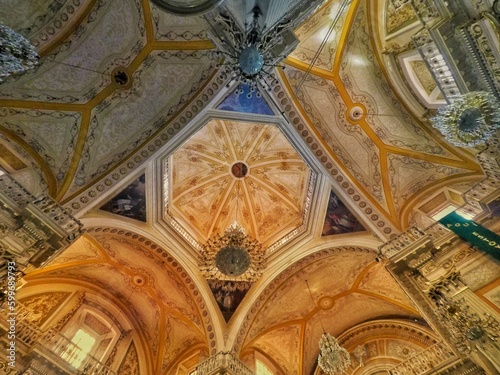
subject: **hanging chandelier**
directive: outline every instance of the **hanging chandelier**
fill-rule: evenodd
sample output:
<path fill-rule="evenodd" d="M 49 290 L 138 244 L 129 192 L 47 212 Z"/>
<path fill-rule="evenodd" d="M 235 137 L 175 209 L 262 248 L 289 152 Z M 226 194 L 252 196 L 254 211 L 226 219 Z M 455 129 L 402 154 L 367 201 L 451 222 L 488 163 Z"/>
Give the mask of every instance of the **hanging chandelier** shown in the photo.
<path fill-rule="evenodd" d="M 0 22 L 0 83 L 4 82 L 7 77 L 21 75 L 33 68 L 38 64 L 39 57 L 32 44 L 21 35 Z"/>
<path fill-rule="evenodd" d="M 230 67 L 232 71 L 232 77 L 228 85 L 235 81 L 241 85 L 248 85 L 248 91 L 250 96 L 255 92 L 259 96 L 258 86 L 269 90 L 272 83 L 276 81 L 272 71 L 297 45 L 298 41 L 291 30 L 290 18 L 286 17 L 270 29 L 266 29 L 262 21 L 263 13 L 257 4 L 252 10 L 252 21 L 242 29 L 238 23 L 229 11 L 223 11 L 212 16 L 205 17 L 211 26 L 213 39 L 218 49 L 215 53 L 215 57 L 218 61 L 218 66 L 224 65 Z M 240 86 L 236 94 L 242 94 L 244 89 Z"/>
<path fill-rule="evenodd" d="M 216 235 L 210 238 L 203 247 L 201 264 L 200 269 L 206 279 L 211 280 L 243 281 L 252 282 L 257 280 L 263 273 L 265 266 L 265 251 L 260 243 L 252 237 L 247 235 L 243 227 L 235 221 L 225 231 L 223 235 Z"/>
<path fill-rule="evenodd" d="M 325 332 L 322 336 L 319 342 L 320 353 L 318 357 L 318 364 L 320 367 L 326 374 L 331 375 L 344 373 L 349 367 L 351 363 L 349 353 L 345 348 L 341 347 L 336 338 Z"/>
<path fill-rule="evenodd" d="M 343 373 L 348 369 L 351 364 L 349 352 L 339 344 L 337 339 L 326 332 L 322 323 L 321 325 L 323 329 L 323 334 L 320 339 L 319 344 L 320 352 L 318 356 L 318 364 L 325 374 L 332 375 Z M 313 304 L 315 303 L 308 281 L 306 279 L 306 285 Z"/>
<path fill-rule="evenodd" d="M 489 314 L 485 313 L 481 316 L 474 312 L 472 312 L 470 307 L 466 302 L 464 298 L 457 300 L 449 299 L 439 287 L 430 290 L 429 293 L 436 306 L 435 314 L 445 327 L 454 345 L 460 353 L 468 353 L 480 349 L 483 345 L 497 341 L 500 337 L 499 331 L 500 329 L 500 323 L 494 317 Z"/>
<path fill-rule="evenodd" d="M 472 92 L 466 94 L 461 98 L 439 109 L 437 116 L 431 118 L 432 124 L 436 128 L 444 135 L 447 141 L 457 146 L 468 147 L 472 147 L 483 143 L 494 135 L 496 130 L 500 128 L 500 112 L 499 103 L 495 96 L 486 92 Z"/>

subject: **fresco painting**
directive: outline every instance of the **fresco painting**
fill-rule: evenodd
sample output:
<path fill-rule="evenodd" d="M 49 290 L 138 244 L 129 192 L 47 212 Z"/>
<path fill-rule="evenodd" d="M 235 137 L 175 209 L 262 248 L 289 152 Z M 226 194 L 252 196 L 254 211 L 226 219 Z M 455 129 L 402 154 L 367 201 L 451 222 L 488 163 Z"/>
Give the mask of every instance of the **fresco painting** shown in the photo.
<path fill-rule="evenodd" d="M 323 227 L 322 236 L 327 236 L 331 235 L 349 233 L 361 231 L 365 231 L 364 227 L 350 211 L 333 191 L 331 191 L 329 199 L 328 206 Z"/>
<path fill-rule="evenodd" d="M 141 221 L 146 223 L 146 205 L 145 182 L 145 176 L 143 173 L 140 177 L 105 204 L 99 208 L 100 209 L 111 213 Z"/>
<path fill-rule="evenodd" d="M 265 115 L 273 115 L 273 112 L 265 100 L 261 95 L 257 95 L 257 91 L 250 92 L 250 87 L 245 84 L 241 84 L 230 94 L 229 94 L 219 106 L 218 109 L 227 111 L 249 113 Z"/>

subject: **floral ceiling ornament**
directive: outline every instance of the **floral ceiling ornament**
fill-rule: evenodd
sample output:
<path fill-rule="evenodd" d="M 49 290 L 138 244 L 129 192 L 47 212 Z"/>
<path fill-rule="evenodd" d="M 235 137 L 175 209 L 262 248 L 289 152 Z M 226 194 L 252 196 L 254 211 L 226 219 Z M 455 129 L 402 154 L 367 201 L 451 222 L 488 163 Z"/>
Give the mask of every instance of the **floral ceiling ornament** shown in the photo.
<path fill-rule="evenodd" d="M 472 147 L 484 143 L 487 139 L 491 138 L 500 127 L 500 104 L 493 94 L 485 92 L 472 92 L 466 94 L 460 99 L 440 108 L 436 117 L 431 118 L 434 127 L 438 129 L 445 137 L 447 141 L 457 146 L 466 147 Z"/>
<path fill-rule="evenodd" d="M 11 29 L 0 22 L 0 83 L 4 82 L 7 77 L 21 75 L 32 69 L 38 65 L 39 57 L 33 45 L 20 34 Z"/>
<path fill-rule="evenodd" d="M 203 248 L 200 269 L 206 279 L 211 280 L 246 281 L 252 282 L 257 280 L 262 274 L 265 267 L 265 250 L 259 242 L 250 236 L 247 235 L 243 227 L 235 221 L 235 222 L 228 227 L 222 236 L 218 235 L 211 237 Z"/>
<path fill-rule="evenodd" d="M 345 348 L 341 347 L 336 338 L 325 332 L 322 336 L 319 342 L 320 353 L 318 357 L 318 364 L 325 373 L 329 375 L 345 373 L 351 364 L 349 352 Z"/>

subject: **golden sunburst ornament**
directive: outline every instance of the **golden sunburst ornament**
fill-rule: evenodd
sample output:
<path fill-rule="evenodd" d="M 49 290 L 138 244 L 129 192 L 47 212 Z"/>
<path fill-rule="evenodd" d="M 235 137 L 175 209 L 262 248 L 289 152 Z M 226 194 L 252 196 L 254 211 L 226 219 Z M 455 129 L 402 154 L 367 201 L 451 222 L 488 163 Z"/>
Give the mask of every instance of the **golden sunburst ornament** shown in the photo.
<path fill-rule="evenodd" d="M 431 118 L 433 126 L 439 130 L 445 137 L 447 141 L 457 146 L 466 147 L 472 147 L 484 143 L 487 139 L 491 138 L 500 127 L 500 114 L 499 103 L 495 96 L 486 92 L 472 92 L 465 95 L 460 99 L 439 109 L 436 117 Z"/>

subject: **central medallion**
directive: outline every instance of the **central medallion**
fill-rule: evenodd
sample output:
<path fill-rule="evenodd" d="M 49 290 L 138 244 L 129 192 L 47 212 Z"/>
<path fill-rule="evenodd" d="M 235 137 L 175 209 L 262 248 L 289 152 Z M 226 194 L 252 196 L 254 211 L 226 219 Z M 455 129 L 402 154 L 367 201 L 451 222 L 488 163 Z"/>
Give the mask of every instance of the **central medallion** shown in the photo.
<path fill-rule="evenodd" d="M 234 177 L 239 178 L 244 178 L 248 173 L 248 168 L 246 164 L 241 162 L 235 162 L 231 167 L 231 173 Z"/>

